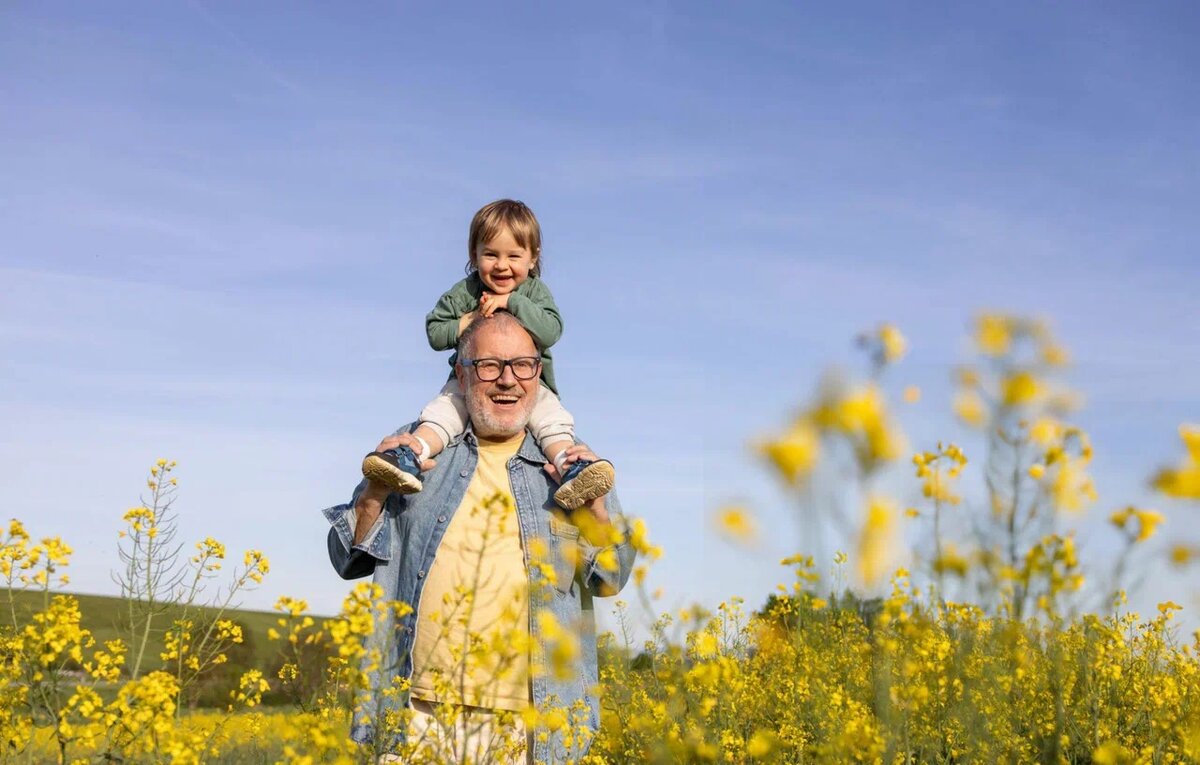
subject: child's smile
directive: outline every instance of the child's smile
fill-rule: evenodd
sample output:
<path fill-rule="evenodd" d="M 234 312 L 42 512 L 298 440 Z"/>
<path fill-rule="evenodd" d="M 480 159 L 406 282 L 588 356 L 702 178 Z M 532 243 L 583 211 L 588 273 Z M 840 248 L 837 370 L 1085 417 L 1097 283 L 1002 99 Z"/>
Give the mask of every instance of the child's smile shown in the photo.
<path fill-rule="evenodd" d="M 488 242 L 479 245 L 474 256 L 474 263 L 484 287 L 489 291 L 497 295 L 509 294 L 527 279 L 536 262 L 536 256 L 516 241 L 511 232 L 505 229 Z"/>

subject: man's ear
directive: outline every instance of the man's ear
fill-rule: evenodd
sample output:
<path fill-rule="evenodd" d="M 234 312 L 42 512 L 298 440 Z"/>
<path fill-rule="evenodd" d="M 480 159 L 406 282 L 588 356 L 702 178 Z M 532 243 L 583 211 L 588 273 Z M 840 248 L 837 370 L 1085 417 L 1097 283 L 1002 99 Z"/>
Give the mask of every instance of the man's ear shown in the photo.
<path fill-rule="evenodd" d="M 460 388 L 460 391 L 465 395 L 466 391 L 464 366 L 456 363 L 454 367 L 454 373 Z"/>

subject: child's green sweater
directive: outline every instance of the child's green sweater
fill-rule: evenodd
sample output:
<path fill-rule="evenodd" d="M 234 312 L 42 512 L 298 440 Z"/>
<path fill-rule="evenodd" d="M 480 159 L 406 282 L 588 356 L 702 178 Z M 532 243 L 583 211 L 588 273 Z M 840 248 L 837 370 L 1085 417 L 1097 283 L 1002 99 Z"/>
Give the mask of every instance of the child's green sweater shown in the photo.
<path fill-rule="evenodd" d="M 541 382 L 557 395 L 550 348 L 562 335 L 562 320 L 550 290 L 540 278 L 530 276 L 509 295 L 507 309 L 530 333 L 540 352 L 542 365 Z M 453 350 L 457 345 L 460 316 L 478 309 L 484 287 L 477 272 L 458 282 L 442 295 L 433 309 L 426 317 L 426 327 L 429 343 L 434 350 Z M 456 352 L 449 360 L 453 368 L 457 358 Z"/>

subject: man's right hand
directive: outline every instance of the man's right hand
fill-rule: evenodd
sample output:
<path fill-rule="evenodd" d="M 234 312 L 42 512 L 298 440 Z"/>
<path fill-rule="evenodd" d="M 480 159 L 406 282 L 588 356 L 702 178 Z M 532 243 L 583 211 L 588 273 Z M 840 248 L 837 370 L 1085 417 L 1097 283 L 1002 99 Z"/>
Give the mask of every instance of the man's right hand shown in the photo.
<path fill-rule="evenodd" d="M 361 543 L 381 513 L 388 496 L 391 492 L 391 488 L 375 480 L 368 480 L 367 485 L 359 495 L 355 504 L 356 517 L 355 532 L 355 543 Z M 385 451 L 407 445 L 418 456 L 422 447 L 412 434 L 405 433 L 386 436 L 373 451 Z M 436 466 L 436 461 L 428 459 L 421 463 L 421 471 L 427 471 Z"/>
<path fill-rule="evenodd" d="M 407 446 L 419 457 L 421 450 L 421 445 L 413 435 L 408 433 L 403 433 L 386 436 L 373 451 L 384 451 L 397 448 L 400 446 Z M 427 459 L 419 464 L 422 472 L 426 472 L 434 468 L 437 464 L 435 460 Z"/>

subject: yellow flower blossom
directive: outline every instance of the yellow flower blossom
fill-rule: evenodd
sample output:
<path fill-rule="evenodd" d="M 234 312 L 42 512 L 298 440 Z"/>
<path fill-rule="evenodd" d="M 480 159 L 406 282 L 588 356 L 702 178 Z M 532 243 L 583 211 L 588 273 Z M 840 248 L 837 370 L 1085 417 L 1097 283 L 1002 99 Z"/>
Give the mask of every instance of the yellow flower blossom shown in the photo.
<path fill-rule="evenodd" d="M 1177 566 L 1184 566 L 1188 564 L 1197 557 L 1197 548 L 1184 544 L 1176 544 L 1171 547 L 1170 554 L 1170 559 L 1173 564 Z"/>
<path fill-rule="evenodd" d="M 920 453 L 913 456 L 912 460 L 916 468 L 916 476 L 923 479 L 922 490 L 925 496 L 936 501 L 956 505 L 961 502 L 961 497 L 952 492 L 954 480 L 958 478 L 967 463 L 965 455 L 961 449 L 953 443 L 945 446 L 939 443 L 937 451 Z"/>
<path fill-rule="evenodd" d="M 981 427 L 986 421 L 985 409 L 983 401 L 977 393 L 971 390 L 963 390 L 956 394 L 953 403 L 953 409 L 956 416 L 966 424 L 973 427 Z"/>
<path fill-rule="evenodd" d="M 718 531 L 729 540 L 741 544 L 751 544 L 757 539 L 757 528 L 754 518 L 746 508 L 739 506 L 727 506 L 718 510 L 714 519 Z"/>
<path fill-rule="evenodd" d="M 758 447 L 788 484 L 796 484 L 804 480 L 813 468 L 820 453 L 819 433 L 816 427 L 806 418 L 801 418 L 779 438 L 763 442 Z"/>
<path fill-rule="evenodd" d="M 881 347 L 883 360 L 887 363 L 894 363 L 902 359 L 907 350 L 907 341 L 898 329 L 893 324 L 882 324 L 877 331 L 877 339 Z"/>
<path fill-rule="evenodd" d="M 1068 352 L 1060 346 L 1051 344 L 1047 344 L 1042 347 L 1040 352 L 1042 362 L 1051 367 L 1060 367 L 1065 366 L 1069 363 L 1070 359 Z"/>
<path fill-rule="evenodd" d="M 1166 468 L 1159 471 L 1152 479 L 1152 484 L 1155 489 L 1167 496 L 1184 499 L 1200 499 L 1200 425 L 1182 425 L 1179 429 L 1179 434 L 1184 443 L 1187 453 L 1185 460 L 1177 468 Z"/>
<path fill-rule="evenodd" d="M 1142 542 L 1153 536 L 1159 526 L 1165 519 L 1162 514 L 1152 510 L 1140 509 L 1133 506 L 1129 506 L 1110 515 L 1110 523 L 1127 533 L 1133 542 Z"/>
<path fill-rule="evenodd" d="M 1027 371 L 1016 371 L 1002 381 L 1002 391 L 1001 398 L 1004 404 L 1010 406 L 1022 406 L 1036 402 L 1042 396 L 1043 390 L 1042 385 L 1034 375 Z"/>
<path fill-rule="evenodd" d="M 1008 352 L 1012 341 L 1011 322 L 1008 317 L 996 314 L 983 314 L 977 317 L 975 324 L 975 342 L 980 351 L 986 355 L 993 356 L 1000 356 Z"/>
<path fill-rule="evenodd" d="M 892 542 L 891 537 L 894 527 L 895 505 L 889 500 L 879 496 L 869 498 L 866 509 L 866 515 L 859 538 L 857 559 L 862 580 L 869 585 L 879 580 L 886 567 Z"/>

